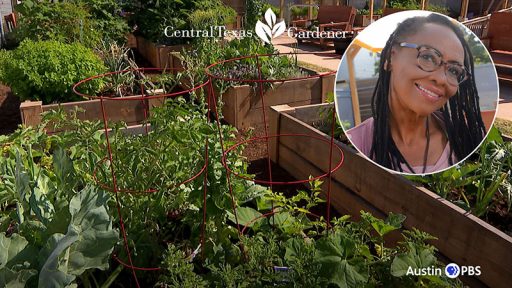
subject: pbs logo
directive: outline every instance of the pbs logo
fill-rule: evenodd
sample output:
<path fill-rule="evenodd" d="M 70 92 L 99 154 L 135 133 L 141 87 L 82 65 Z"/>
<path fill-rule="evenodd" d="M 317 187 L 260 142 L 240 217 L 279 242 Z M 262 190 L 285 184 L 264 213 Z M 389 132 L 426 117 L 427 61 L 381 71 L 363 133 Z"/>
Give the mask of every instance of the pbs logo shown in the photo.
<path fill-rule="evenodd" d="M 464 276 L 479 276 L 481 275 L 480 266 L 460 266 L 454 263 L 449 263 L 445 268 L 445 272 L 446 276 L 453 279 L 458 277 L 459 275 Z"/>

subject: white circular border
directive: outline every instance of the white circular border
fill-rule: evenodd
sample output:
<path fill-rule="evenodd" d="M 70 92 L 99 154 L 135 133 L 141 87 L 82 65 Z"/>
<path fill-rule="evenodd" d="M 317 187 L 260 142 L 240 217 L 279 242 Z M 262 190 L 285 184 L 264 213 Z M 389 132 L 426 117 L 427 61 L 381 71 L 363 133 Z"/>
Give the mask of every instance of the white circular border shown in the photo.
<path fill-rule="evenodd" d="M 472 152 L 468 154 L 465 158 L 460 160 L 456 163 L 446 168 L 432 172 L 426 173 L 416 173 L 418 174 L 397 171 L 390 169 L 379 164 L 361 152 L 357 146 L 353 144 L 349 137 L 347 138 L 355 149 L 364 157 L 372 163 L 389 172 L 396 174 L 407 176 L 425 176 L 443 172 L 457 166 L 466 160 L 475 153 L 486 139 L 495 122 L 498 113 L 500 90 L 498 77 L 494 62 L 487 48 L 483 43 L 480 38 L 475 35 L 470 29 L 460 22 L 443 14 L 435 12 L 420 10 L 408 10 L 394 13 L 379 19 L 368 26 L 353 39 L 354 40 L 360 37 L 370 37 L 368 35 L 385 35 L 386 37 L 384 43 L 385 43 L 398 24 L 408 18 L 419 16 L 427 16 L 433 14 L 437 14 L 446 17 L 455 23 L 460 27 L 463 27 L 465 32 L 472 34 L 485 49 L 492 65 L 497 87 L 496 94 L 496 110 L 490 127 L 483 139 L 475 148 Z M 336 84 L 342 63 L 346 60 L 346 52 L 353 44 L 352 42 L 346 49 L 341 58 L 336 75 L 334 83 L 334 99 L 337 122 L 342 123 L 339 109 L 337 93 L 336 92 Z M 346 131 L 342 124 L 341 126 L 346 136 Z M 376 28 L 381 33 L 375 33 Z M 377 28 L 377 24 L 381 27 Z M 383 29 L 386 33 L 382 33 Z"/>

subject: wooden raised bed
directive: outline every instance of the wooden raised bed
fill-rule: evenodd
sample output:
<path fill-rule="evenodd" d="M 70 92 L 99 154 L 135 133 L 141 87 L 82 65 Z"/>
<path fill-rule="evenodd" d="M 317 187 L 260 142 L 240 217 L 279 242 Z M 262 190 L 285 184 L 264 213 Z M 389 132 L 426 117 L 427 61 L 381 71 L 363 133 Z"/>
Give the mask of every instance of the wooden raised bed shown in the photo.
<path fill-rule="evenodd" d="M 344 165 L 333 176 L 331 199 L 333 206 L 339 210 L 357 217 L 360 210 L 370 211 L 379 217 L 391 212 L 404 214 L 407 218 L 404 224 L 405 228 L 415 227 L 429 233 L 439 239 L 433 242 L 448 263 L 453 261 L 459 265 L 481 266 L 482 276 L 461 278 L 472 287 L 509 287 L 512 282 L 512 238 L 487 223 L 425 188 L 414 186 L 410 181 L 376 166 L 344 144 L 337 142 L 344 151 Z M 298 141 L 289 137 L 281 137 L 271 142 L 272 159 L 297 179 L 306 179 L 312 173 L 319 175 L 328 170 L 329 146 L 315 139 L 307 139 L 303 137 Z M 309 125 L 314 121 L 319 120 L 318 111 L 328 103 L 303 107 L 292 108 L 286 105 L 271 107 L 270 112 L 271 134 L 302 133 L 331 138 Z M 339 159 L 332 159 L 334 164 Z"/>
<path fill-rule="evenodd" d="M 84 111 L 76 114 L 78 119 L 83 120 L 103 120 L 100 100 L 91 100 L 72 102 L 57 104 L 42 105 L 42 101 L 26 101 L 21 103 L 20 108 L 22 123 L 27 126 L 34 126 L 40 124 L 42 119 L 42 113 L 53 110 L 62 109 L 69 114 L 78 108 Z M 148 114 L 155 107 L 161 106 L 165 102 L 163 98 L 150 99 L 144 101 L 134 100 L 130 101 L 129 98 L 141 96 L 132 96 L 123 98 L 127 100 L 104 100 L 105 110 L 109 121 L 117 122 L 122 121 L 129 126 L 140 124 L 144 119 L 144 108 L 147 104 L 149 108 Z"/>
<path fill-rule="evenodd" d="M 137 48 L 139 52 L 145 59 L 151 63 L 151 65 L 157 68 L 175 68 L 171 57 L 172 53 L 180 52 L 184 49 L 188 48 L 188 45 L 178 45 L 168 46 L 164 45 L 156 44 L 140 36 L 137 36 Z"/>
<path fill-rule="evenodd" d="M 334 87 L 335 75 L 330 75 L 308 79 L 287 81 L 282 83 L 274 83 L 273 89 L 264 90 L 264 99 L 267 116 L 268 116 L 270 106 L 285 104 L 292 106 L 300 106 L 325 102 L 328 92 L 332 92 Z M 231 87 L 221 96 L 224 103 L 222 110 L 225 121 L 239 129 L 243 129 L 256 126 L 263 123 L 262 103 L 260 95 L 259 88 L 253 88 L 248 85 L 243 85 L 239 86 Z"/>

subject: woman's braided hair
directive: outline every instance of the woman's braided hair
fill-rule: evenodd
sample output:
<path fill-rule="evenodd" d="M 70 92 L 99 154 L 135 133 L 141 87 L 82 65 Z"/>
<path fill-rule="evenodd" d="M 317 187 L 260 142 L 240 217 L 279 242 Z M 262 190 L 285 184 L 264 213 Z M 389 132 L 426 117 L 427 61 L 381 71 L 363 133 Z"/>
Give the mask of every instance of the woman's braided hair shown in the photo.
<path fill-rule="evenodd" d="M 451 29 L 460 41 L 464 50 L 464 65 L 471 74 L 469 78 L 460 84 L 457 92 L 440 110 L 444 119 L 448 139 L 450 146 L 449 164 L 453 165 L 452 157 L 453 153 L 457 159 L 461 160 L 467 157 L 481 142 L 486 133 L 485 127 L 480 113 L 479 98 L 474 77 L 474 69 L 473 56 L 460 28 L 446 17 L 436 14 L 431 14 L 427 16 L 420 16 L 409 18 L 400 23 L 390 37 L 381 53 L 379 68 L 379 76 L 372 97 L 372 109 L 374 121 L 373 141 L 369 157 L 383 166 L 393 170 L 402 172 L 401 164 L 403 163 L 410 167 L 396 146 L 391 136 L 389 121 L 390 112 L 389 101 L 391 71 L 388 69 L 391 59 L 391 50 L 393 46 L 399 44 L 404 36 L 411 35 L 419 31 L 425 24 L 432 23 L 442 25 Z"/>

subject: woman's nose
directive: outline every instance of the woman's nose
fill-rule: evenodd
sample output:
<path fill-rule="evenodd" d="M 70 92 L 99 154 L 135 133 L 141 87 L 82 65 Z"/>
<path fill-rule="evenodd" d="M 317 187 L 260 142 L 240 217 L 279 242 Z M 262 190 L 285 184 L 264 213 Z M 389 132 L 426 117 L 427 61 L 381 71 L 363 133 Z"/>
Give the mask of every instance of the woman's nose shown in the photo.
<path fill-rule="evenodd" d="M 449 85 L 445 69 L 446 69 L 445 65 L 441 65 L 439 68 L 431 72 L 430 73 L 429 78 L 437 84 L 440 85 Z"/>

